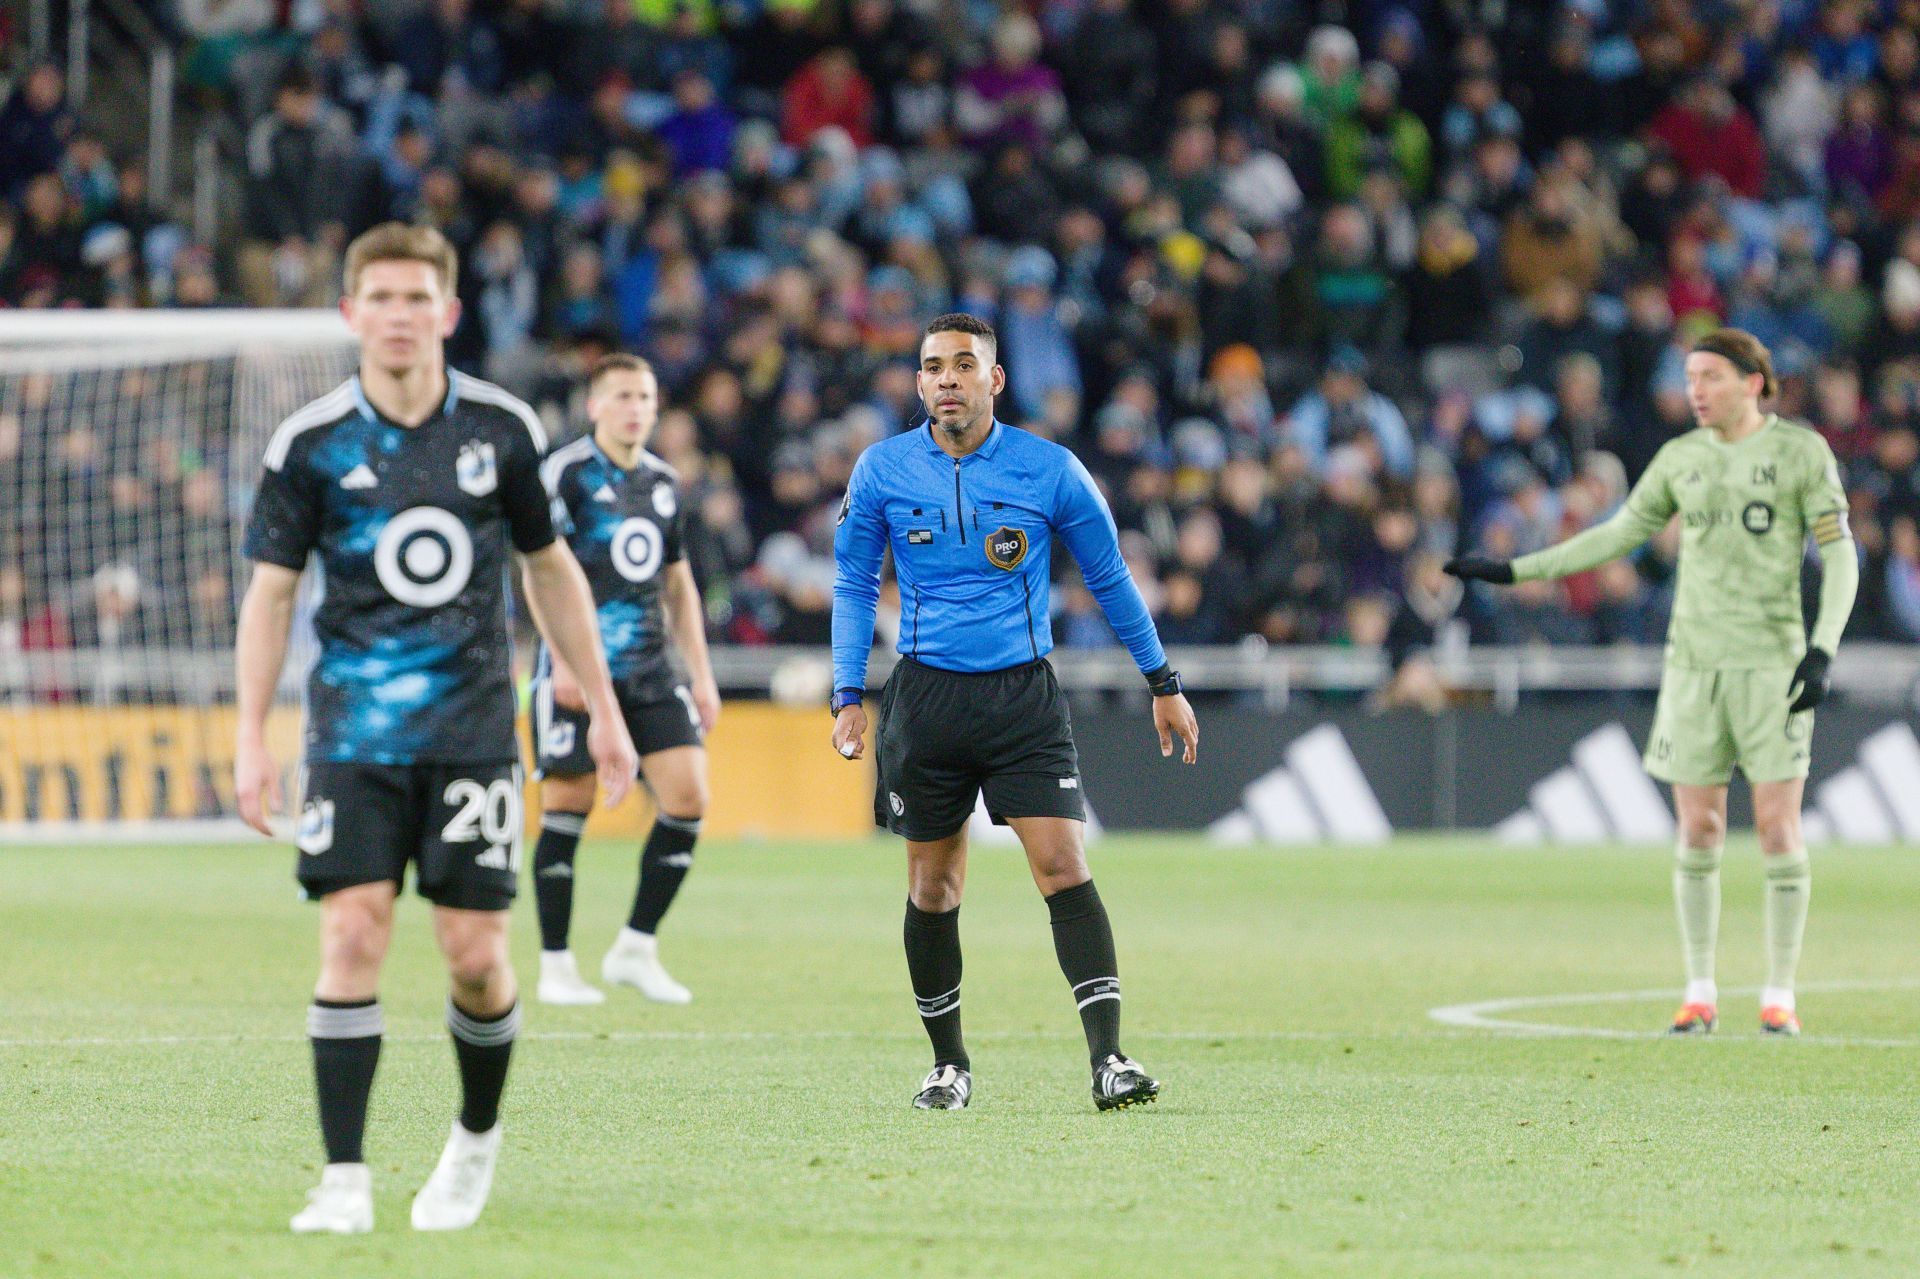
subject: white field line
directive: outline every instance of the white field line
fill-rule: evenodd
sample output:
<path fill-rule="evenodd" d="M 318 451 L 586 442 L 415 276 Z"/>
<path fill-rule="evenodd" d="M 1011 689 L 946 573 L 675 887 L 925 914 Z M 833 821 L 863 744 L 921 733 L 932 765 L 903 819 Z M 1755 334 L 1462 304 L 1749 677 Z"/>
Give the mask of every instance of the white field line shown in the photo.
<path fill-rule="evenodd" d="M 799 1031 L 531 1030 L 518 1035 L 519 1040 L 546 1041 L 683 1042 L 753 1042 L 822 1041 L 901 1038 L 917 1040 L 922 1037 L 919 1031 Z M 0 1048 L 57 1048 L 216 1044 L 307 1043 L 305 1034 L 261 1035 L 233 1033 L 146 1036 L 28 1037 L 0 1037 Z M 1218 1031 L 1134 1032 L 1135 1038 L 1162 1041 L 1224 1041 L 1247 1042 L 1287 1041 L 1351 1043 L 1386 1037 L 1401 1038 L 1410 1036 L 1360 1032 L 1274 1030 L 1270 1031 Z M 990 1041 L 1046 1040 L 1070 1034 L 1065 1026 L 1058 1031 L 969 1032 L 969 1038 Z M 443 1043 L 447 1035 L 443 1032 L 385 1034 L 384 1043 Z M 1436 1038 L 1444 1036 L 1431 1032 L 1413 1037 Z"/>
<path fill-rule="evenodd" d="M 1507 1014 L 1550 1008 L 1671 1001 L 1677 997 L 1672 986 L 1652 989 L 1511 997 L 1430 1008 L 1428 1016 L 1440 1024 L 1464 1030 L 1487 1031 L 1514 1037 L 1552 1037 L 1624 1040 L 1643 1040 L 1663 1037 L 1664 1030 L 1630 1030 L 1511 1019 Z M 1875 992 L 1920 989 L 1920 979 L 1885 979 L 1804 983 L 1798 987 L 1801 992 Z M 1883 1037 L 1809 1034 L 1799 1037 L 1801 1042 L 1836 1046 L 1904 1048 L 1920 1046 L 1920 1037 Z M 1722 989 L 1722 996 L 1751 996 L 1760 993 L 1757 986 Z"/>

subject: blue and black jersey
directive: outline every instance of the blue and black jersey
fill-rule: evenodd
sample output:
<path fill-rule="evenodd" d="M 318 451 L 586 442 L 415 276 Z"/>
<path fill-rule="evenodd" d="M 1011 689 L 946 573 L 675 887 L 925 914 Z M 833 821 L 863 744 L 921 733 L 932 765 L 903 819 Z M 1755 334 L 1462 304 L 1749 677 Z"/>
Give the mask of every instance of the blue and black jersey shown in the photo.
<path fill-rule="evenodd" d="M 448 398 L 429 420 L 407 429 L 380 416 L 355 378 L 289 417 L 272 436 L 243 545 L 248 558 L 299 571 L 313 554 L 323 574 L 324 597 L 315 619 L 321 652 L 309 677 L 306 759 L 385 764 L 517 761 L 507 608 L 508 545 L 524 554 L 542 550 L 556 540 L 549 505 L 538 476 L 545 435 L 531 408 L 496 386 L 449 370 Z"/>
<path fill-rule="evenodd" d="M 668 464 L 644 450 L 632 471 L 617 466 L 589 435 L 553 451 L 541 468 L 541 479 L 550 501 L 554 527 L 567 539 L 591 586 L 610 673 L 620 687 L 655 700 L 671 696 L 674 677 L 667 651 L 667 631 L 660 576 L 665 567 L 684 559 L 684 518 L 676 488 L 677 475 Z M 543 643 L 536 675 L 547 674 L 550 658 Z"/>

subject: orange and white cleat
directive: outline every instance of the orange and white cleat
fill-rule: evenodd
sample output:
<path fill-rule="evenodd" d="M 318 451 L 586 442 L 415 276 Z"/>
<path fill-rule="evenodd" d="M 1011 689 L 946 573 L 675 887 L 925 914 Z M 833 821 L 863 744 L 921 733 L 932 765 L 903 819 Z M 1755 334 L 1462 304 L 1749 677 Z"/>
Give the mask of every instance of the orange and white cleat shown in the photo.
<path fill-rule="evenodd" d="M 1703 1003 L 1685 1003 L 1676 1013 L 1667 1031 L 1668 1035 L 1706 1035 L 1712 1033 L 1717 1024 L 1717 1010 L 1714 1005 Z"/>
<path fill-rule="evenodd" d="M 1798 1036 L 1801 1032 L 1800 1022 L 1794 1010 L 1777 1005 L 1763 1008 L 1760 1014 L 1760 1029 L 1763 1034 L 1785 1036 Z"/>

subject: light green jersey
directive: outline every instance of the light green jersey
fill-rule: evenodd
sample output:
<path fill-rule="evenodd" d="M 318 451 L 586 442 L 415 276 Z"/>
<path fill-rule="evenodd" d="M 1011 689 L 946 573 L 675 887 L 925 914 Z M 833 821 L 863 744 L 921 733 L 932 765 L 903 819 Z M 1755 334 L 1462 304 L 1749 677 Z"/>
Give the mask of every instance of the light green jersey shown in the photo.
<path fill-rule="evenodd" d="M 1831 653 L 1837 645 L 1857 588 L 1858 564 L 1846 520 L 1847 503 L 1834 456 L 1823 438 L 1811 429 L 1770 416 L 1759 431 L 1729 445 L 1702 427 L 1664 444 L 1619 511 L 1607 521 L 1560 544 L 1513 561 L 1516 580 L 1555 578 L 1589 569 L 1643 544 L 1678 514 L 1682 528 L 1677 587 L 1665 654 L 1669 666 L 1702 670 L 1792 668 L 1806 650 L 1801 594 L 1801 569 L 1806 538 L 1813 535 L 1827 568 L 1814 644 Z"/>

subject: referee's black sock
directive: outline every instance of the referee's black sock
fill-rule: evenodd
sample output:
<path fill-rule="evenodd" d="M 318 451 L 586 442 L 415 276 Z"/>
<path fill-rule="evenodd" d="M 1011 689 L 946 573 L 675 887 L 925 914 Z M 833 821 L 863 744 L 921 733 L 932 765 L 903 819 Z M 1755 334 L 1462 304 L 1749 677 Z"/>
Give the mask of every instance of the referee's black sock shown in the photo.
<path fill-rule="evenodd" d="M 906 906 L 904 937 L 910 979 L 923 1023 L 932 1044 L 936 1066 L 950 1065 L 970 1070 L 970 1062 L 962 1038 L 959 989 L 962 977 L 962 955 L 958 930 L 959 907 L 936 913 L 921 910 L 909 899 Z"/>
<path fill-rule="evenodd" d="M 654 934 L 691 868 L 694 848 L 701 830 L 702 819 L 674 817 L 663 812 L 658 814 L 642 852 L 639 882 L 629 924 L 635 931 L 650 935 Z"/>
<path fill-rule="evenodd" d="M 520 1024 L 520 1007 L 517 1001 L 503 1012 L 487 1017 L 465 1012 L 449 997 L 446 1012 L 463 1087 L 463 1104 L 458 1122 L 470 1133 L 485 1133 L 495 1126 L 513 1046 Z"/>
<path fill-rule="evenodd" d="M 384 1022 L 383 1011 L 376 998 L 346 1001 L 315 998 L 308 1009 L 308 1029 L 313 1055 L 320 1122 L 328 1163 L 364 1163 L 362 1144 L 371 1085 L 381 1051 Z"/>
<path fill-rule="evenodd" d="M 543 951 L 567 950 L 574 891 L 574 861 L 586 818 L 586 814 L 551 811 L 543 816 L 540 834 L 535 848 L 533 870 L 535 896 Z"/>
<path fill-rule="evenodd" d="M 1081 1017 L 1092 1061 L 1097 1065 L 1109 1055 L 1119 1053 L 1120 991 L 1114 942 L 1108 915 L 1092 881 L 1047 896 L 1057 958 L 1069 983 Z"/>

